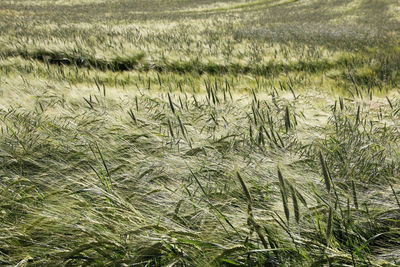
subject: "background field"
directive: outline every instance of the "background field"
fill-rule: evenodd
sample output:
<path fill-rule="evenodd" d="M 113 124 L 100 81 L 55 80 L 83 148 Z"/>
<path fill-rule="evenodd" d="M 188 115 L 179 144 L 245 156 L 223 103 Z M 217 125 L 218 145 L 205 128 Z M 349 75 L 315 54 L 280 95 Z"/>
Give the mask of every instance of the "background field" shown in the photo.
<path fill-rule="evenodd" d="M 35 266 L 81 265 L 140 266 L 322 266 L 392 266 L 400 264 L 400 71 L 400 3 L 396 0 L 256 0 L 252 1 L 170 0 L 55 0 L 1 0 L 0 8 L 0 265 Z"/>

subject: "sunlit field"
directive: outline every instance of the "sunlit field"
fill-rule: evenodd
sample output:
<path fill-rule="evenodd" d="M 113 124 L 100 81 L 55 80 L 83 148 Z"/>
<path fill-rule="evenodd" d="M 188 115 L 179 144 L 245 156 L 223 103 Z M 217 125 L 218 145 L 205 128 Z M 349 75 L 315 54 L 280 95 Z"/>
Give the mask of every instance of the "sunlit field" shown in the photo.
<path fill-rule="evenodd" d="M 395 266 L 400 264 L 400 3 L 396 0 L 235 0 L 231 1 L 185 0 L 1 0 L 0 9 L 0 266 L 13 266 Z"/>

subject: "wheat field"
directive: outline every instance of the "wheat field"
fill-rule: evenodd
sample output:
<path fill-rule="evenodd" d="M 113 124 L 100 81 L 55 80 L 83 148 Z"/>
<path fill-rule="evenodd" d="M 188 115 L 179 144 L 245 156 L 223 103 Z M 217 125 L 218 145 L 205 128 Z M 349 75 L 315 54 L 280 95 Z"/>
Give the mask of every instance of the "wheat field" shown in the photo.
<path fill-rule="evenodd" d="M 190 0 L 54 0 L 1 0 L 0 9 L 0 266 L 395 266 L 400 264 L 400 4 L 397 0 Z"/>

